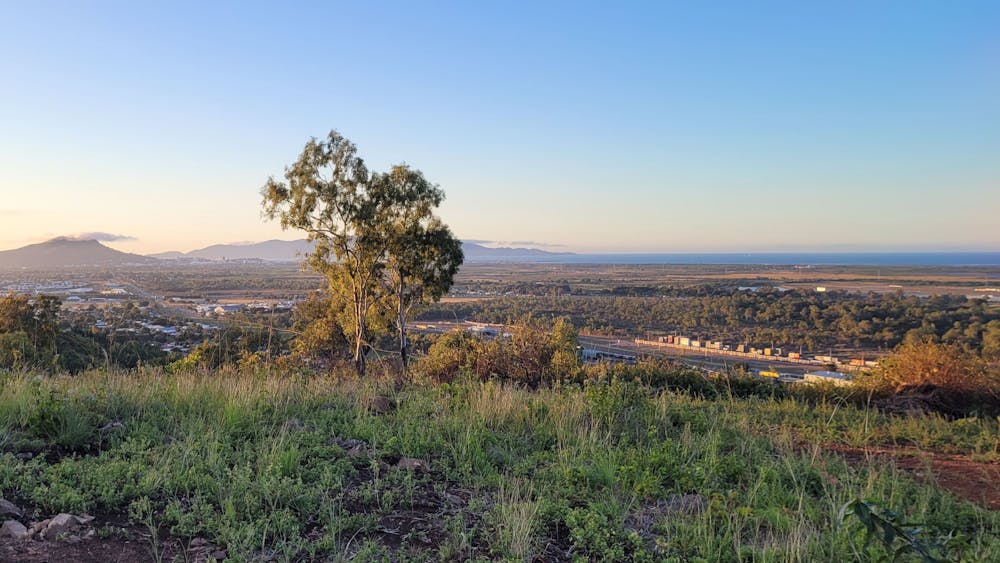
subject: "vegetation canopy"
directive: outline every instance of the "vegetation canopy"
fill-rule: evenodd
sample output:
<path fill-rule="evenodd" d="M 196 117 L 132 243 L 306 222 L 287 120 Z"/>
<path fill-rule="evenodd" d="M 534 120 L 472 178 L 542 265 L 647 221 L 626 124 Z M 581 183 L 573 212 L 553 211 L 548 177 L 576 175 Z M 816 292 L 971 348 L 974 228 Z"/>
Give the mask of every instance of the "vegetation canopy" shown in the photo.
<path fill-rule="evenodd" d="M 415 301 L 438 298 L 449 288 L 462 260 L 460 243 L 432 212 L 443 200 L 443 192 L 424 178 L 422 173 L 405 165 L 396 165 L 389 173 L 371 173 L 357 153 L 356 145 L 335 131 L 331 131 L 325 140 L 310 139 L 295 164 L 285 170 L 285 182 L 269 178 L 262 191 L 265 217 L 279 220 L 282 227 L 304 230 L 316 249 L 307 258 L 307 266 L 327 277 L 332 297 L 348 305 L 345 326 L 352 343 L 355 370 L 364 375 L 372 327 L 384 323 L 386 311 L 393 310 L 401 341 L 401 361 L 406 365 L 405 315 Z"/>

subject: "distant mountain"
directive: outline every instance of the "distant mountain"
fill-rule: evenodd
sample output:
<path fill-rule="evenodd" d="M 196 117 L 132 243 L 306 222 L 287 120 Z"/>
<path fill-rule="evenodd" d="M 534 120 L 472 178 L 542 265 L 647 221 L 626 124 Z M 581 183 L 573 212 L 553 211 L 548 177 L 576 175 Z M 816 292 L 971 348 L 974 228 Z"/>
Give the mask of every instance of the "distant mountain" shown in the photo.
<path fill-rule="evenodd" d="M 286 262 L 301 261 L 305 255 L 312 251 L 313 245 L 304 239 L 290 241 L 274 240 L 257 243 L 235 244 L 219 244 L 185 253 L 177 252 L 169 252 L 151 255 L 155 258 L 168 259 L 223 260 L 259 260 L 277 262 Z M 462 247 L 467 261 L 541 261 L 554 257 L 567 255 L 572 253 L 556 253 L 530 248 L 487 247 L 476 243 L 463 242 Z"/>
<path fill-rule="evenodd" d="M 272 240 L 256 243 L 218 244 L 184 253 L 178 252 L 169 252 L 151 255 L 155 258 L 168 259 L 192 259 L 218 261 L 225 260 L 257 260 L 281 262 L 301 261 L 303 256 L 312 251 L 313 245 L 304 239 L 287 241 L 283 240 Z"/>
<path fill-rule="evenodd" d="M 494 261 L 498 262 L 517 261 L 542 261 L 560 256 L 564 256 L 573 254 L 564 252 L 558 253 L 529 248 L 493 247 L 487 247 L 479 244 L 463 241 L 462 246 L 466 261 Z"/>
<path fill-rule="evenodd" d="M 95 240 L 79 240 L 62 237 L 8 251 L 0 251 L 0 268 L 12 269 L 17 268 L 42 269 L 87 266 L 114 266 L 157 263 L 156 259 L 150 257 L 118 251 L 108 247 Z"/>

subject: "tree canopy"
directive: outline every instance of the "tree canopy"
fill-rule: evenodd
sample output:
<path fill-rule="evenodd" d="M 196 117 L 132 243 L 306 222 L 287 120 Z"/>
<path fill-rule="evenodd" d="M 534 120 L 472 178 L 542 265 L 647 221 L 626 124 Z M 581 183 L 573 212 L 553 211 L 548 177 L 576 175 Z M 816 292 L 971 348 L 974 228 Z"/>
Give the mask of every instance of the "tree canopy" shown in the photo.
<path fill-rule="evenodd" d="M 270 219 L 278 219 L 282 227 L 302 230 L 316 247 L 307 259 L 307 266 L 327 277 L 333 302 L 347 303 L 349 313 L 342 324 L 351 341 L 355 366 L 358 374 L 364 374 L 372 327 L 391 317 L 399 332 L 401 359 L 406 364 L 405 316 L 414 302 L 440 297 L 449 287 L 462 259 L 460 243 L 432 212 L 445 197 L 441 189 L 426 180 L 421 172 L 400 164 L 383 173 L 370 173 L 353 143 L 334 130 L 324 140 L 310 139 L 295 163 L 285 170 L 284 181 L 269 178 L 262 190 L 264 215 Z"/>

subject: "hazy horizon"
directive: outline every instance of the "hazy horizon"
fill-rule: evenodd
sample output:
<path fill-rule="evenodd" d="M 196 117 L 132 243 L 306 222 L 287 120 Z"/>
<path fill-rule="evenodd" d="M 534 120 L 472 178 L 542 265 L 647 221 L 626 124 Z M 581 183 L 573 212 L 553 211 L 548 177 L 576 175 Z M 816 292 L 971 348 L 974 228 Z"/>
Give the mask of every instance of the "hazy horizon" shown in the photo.
<path fill-rule="evenodd" d="M 560 245 L 547 245 L 534 241 L 490 241 L 478 239 L 462 241 L 493 248 L 539 249 L 554 253 L 566 253 L 595 256 L 606 255 L 638 256 L 645 255 L 770 255 L 781 254 L 797 255 L 903 254 L 998 254 L 999 250 L 988 248 L 978 249 L 909 247 L 889 248 L 871 247 L 859 245 L 831 245 L 825 248 L 788 246 L 759 249 L 730 250 L 724 249 L 690 250 L 657 250 L 635 251 L 626 250 L 609 251 L 572 250 Z M 297 242 L 305 238 L 279 238 L 258 241 L 247 241 L 211 242 L 198 247 L 149 252 L 135 252 L 144 255 L 170 254 L 175 252 L 186 253 L 215 246 L 249 246 L 266 242 Z M 106 246 L 125 252 L 133 252 L 122 246 L 129 240 L 103 240 L 99 237 L 88 237 L 77 235 L 62 235 L 10 248 L 0 248 L 0 252 L 59 239 L 66 239 L 78 241 L 97 241 Z"/>
<path fill-rule="evenodd" d="M 0 90 L 4 128 L 0 133 L 0 249 L 16 248 L 60 236 L 95 233 L 114 249 L 143 254 L 190 250 L 228 242 L 303 238 L 261 218 L 259 188 L 296 158 L 308 138 L 336 129 L 352 140 L 374 170 L 404 161 L 421 170 L 448 194 L 439 214 L 463 240 L 582 253 L 946 252 L 1000 250 L 996 211 L 1000 207 L 1000 35 L 1000 4 L 987 2 L 821 5 L 654 5 L 550 4 L 419 6 L 380 4 L 329 6 L 324 4 L 223 6 L 187 3 L 153 6 L 34 3 L 6 6 L 0 73 L 11 87 Z"/>

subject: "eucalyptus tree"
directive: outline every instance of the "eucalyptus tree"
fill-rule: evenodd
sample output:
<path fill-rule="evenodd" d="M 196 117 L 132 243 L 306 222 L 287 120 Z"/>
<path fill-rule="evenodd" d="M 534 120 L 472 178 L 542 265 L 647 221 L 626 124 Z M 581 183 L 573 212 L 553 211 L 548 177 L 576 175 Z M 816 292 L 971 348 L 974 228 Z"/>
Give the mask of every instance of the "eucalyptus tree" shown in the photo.
<path fill-rule="evenodd" d="M 460 242 L 440 219 L 433 214 L 445 196 L 441 189 L 427 180 L 421 172 L 404 165 L 396 165 L 390 172 L 377 176 L 388 203 L 382 210 L 383 216 L 380 222 L 387 240 L 385 262 L 381 278 L 384 294 L 383 304 L 397 332 L 401 365 L 404 372 L 408 367 L 409 354 L 406 325 L 412 307 L 419 303 L 439 300 L 452 286 L 454 278 L 464 258 Z"/>
<path fill-rule="evenodd" d="M 355 145 L 334 130 L 324 140 L 310 139 L 295 163 L 285 170 L 283 182 L 270 177 L 262 190 L 264 215 L 271 220 L 278 219 L 282 227 L 300 229 L 316 247 L 307 257 L 306 265 L 327 278 L 333 302 L 346 303 L 348 313 L 341 323 L 352 343 L 355 368 L 360 375 L 364 375 L 372 328 L 383 320 L 390 309 L 400 337 L 400 350 L 404 368 L 407 361 L 405 320 L 411 307 L 422 300 L 437 299 L 447 291 L 462 260 L 460 244 L 433 212 L 443 199 L 443 192 L 418 171 L 401 164 L 384 173 L 371 173 L 358 155 Z"/>
<path fill-rule="evenodd" d="M 305 232 L 315 248 L 306 258 L 306 265 L 327 278 L 332 296 L 349 302 L 349 317 L 344 330 L 350 331 L 355 369 L 362 376 L 366 369 L 366 354 L 369 347 L 369 325 L 381 296 L 379 277 L 384 264 L 385 240 L 375 228 L 382 199 L 377 188 L 373 189 L 372 176 L 353 143 L 334 130 L 324 140 L 310 139 L 295 163 L 285 169 L 283 182 L 270 177 L 262 189 L 264 215 L 271 220 L 278 218 L 283 229 L 294 228 Z"/>

